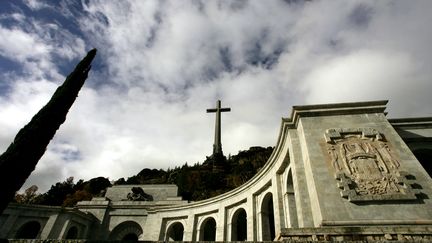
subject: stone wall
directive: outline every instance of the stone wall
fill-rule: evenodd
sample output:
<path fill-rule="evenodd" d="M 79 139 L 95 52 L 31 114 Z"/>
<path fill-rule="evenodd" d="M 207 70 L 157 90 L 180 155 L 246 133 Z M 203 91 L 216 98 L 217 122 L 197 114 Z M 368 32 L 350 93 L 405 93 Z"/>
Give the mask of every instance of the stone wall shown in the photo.
<path fill-rule="evenodd" d="M 356 227 L 334 227 L 312 228 L 288 229 L 283 229 L 277 240 L 290 242 L 305 241 L 312 242 L 310 241 L 350 242 L 354 241 L 369 242 L 432 242 L 432 227 L 412 226 L 399 226 L 395 227 L 391 226 L 358 226 Z"/>

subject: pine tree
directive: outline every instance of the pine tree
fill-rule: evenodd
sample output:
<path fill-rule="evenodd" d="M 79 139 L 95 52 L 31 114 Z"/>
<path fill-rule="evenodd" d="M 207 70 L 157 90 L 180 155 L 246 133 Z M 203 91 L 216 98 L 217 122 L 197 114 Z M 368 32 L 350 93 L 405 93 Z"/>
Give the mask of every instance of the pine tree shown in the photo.
<path fill-rule="evenodd" d="M 7 149 L 0 157 L 0 212 L 1 214 L 7 205 L 13 198 L 16 191 L 20 189 L 33 170 L 35 169 L 37 163 L 44 153 L 50 141 L 66 118 L 67 113 L 74 102 L 88 75 L 88 73 L 91 68 L 91 63 L 96 54 L 96 49 L 92 49 L 87 55 L 76 67 L 74 71 L 69 75 L 61 86 L 57 89 L 48 103 L 34 116 L 30 122 L 19 131 L 14 140 Z"/>

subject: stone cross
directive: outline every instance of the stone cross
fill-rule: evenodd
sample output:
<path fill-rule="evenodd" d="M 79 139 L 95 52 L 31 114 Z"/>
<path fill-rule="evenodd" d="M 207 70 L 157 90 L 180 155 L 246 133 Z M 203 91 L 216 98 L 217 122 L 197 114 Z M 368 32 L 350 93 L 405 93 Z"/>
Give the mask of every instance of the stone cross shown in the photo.
<path fill-rule="evenodd" d="M 222 154 L 221 134 L 221 112 L 229 112 L 232 110 L 229 108 L 221 108 L 221 102 L 219 99 L 216 104 L 216 108 L 208 109 L 207 108 L 207 113 L 216 113 L 215 132 L 215 138 L 213 148 L 213 155 Z"/>

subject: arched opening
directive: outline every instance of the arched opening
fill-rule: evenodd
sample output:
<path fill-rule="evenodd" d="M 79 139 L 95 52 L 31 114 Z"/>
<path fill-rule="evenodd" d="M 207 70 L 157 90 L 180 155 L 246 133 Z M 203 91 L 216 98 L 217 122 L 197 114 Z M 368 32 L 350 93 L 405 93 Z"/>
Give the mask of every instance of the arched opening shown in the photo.
<path fill-rule="evenodd" d="M 215 241 L 216 239 L 216 222 L 214 218 L 210 217 L 206 219 L 205 220 L 202 224 L 200 230 L 200 241 Z"/>
<path fill-rule="evenodd" d="M 65 239 L 77 239 L 78 237 L 78 230 L 76 226 L 71 226 L 73 227 L 70 227 L 66 235 Z"/>
<path fill-rule="evenodd" d="M 273 205 L 272 192 L 271 194 L 270 192 L 265 195 L 261 205 L 261 211 L 262 233 L 262 240 L 265 241 L 270 241 L 274 240 L 275 236 L 275 231 L 274 212 Z"/>
<path fill-rule="evenodd" d="M 183 238 L 184 228 L 182 224 L 183 223 L 177 222 L 175 223 L 174 223 L 168 228 L 166 236 L 166 241 L 183 241 Z"/>
<path fill-rule="evenodd" d="M 112 231 L 109 238 L 111 240 L 132 241 L 138 241 L 139 237 L 142 235 L 143 231 L 140 225 L 137 223 L 133 221 L 125 221 L 115 227 Z"/>
<path fill-rule="evenodd" d="M 17 233 L 15 237 L 17 239 L 35 239 L 38 237 L 41 226 L 39 222 L 35 221 L 30 221 L 21 226 Z"/>
<path fill-rule="evenodd" d="M 234 214 L 232 218 L 231 229 L 231 233 L 232 241 L 246 241 L 247 239 L 247 218 L 246 211 L 242 208 L 237 210 Z"/>
<path fill-rule="evenodd" d="M 286 201 L 288 205 L 287 210 L 288 208 L 288 214 L 287 212 L 288 218 L 288 227 L 293 228 L 297 228 L 298 226 L 297 211 L 296 207 L 295 194 L 293 183 L 292 174 L 292 172 L 290 168 L 287 178 L 287 192 L 285 196 L 286 197 Z"/>
<path fill-rule="evenodd" d="M 135 242 L 138 241 L 138 236 L 134 233 L 128 233 L 130 234 L 126 234 L 121 240 L 122 241 L 131 241 Z"/>
<path fill-rule="evenodd" d="M 432 149 L 420 149 L 413 151 L 413 152 L 417 159 L 421 164 L 425 170 L 426 170 L 430 177 L 432 177 Z"/>

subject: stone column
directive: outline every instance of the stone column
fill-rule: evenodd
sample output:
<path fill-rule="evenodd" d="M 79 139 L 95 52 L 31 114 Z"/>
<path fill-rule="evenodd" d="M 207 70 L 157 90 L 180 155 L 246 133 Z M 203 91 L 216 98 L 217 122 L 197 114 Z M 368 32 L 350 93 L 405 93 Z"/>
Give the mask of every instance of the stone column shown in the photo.
<path fill-rule="evenodd" d="M 283 198 L 281 186 L 282 176 L 281 174 L 277 174 L 275 175 L 277 176 L 272 178 L 272 189 L 271 189 L 273 197 L 273 208 L 274 216 L 275 236 L 279 235 L 281 231 L 281 228 L 285 228 L 284 214 L 283 207 Z"/>
<path fill-rule="evenodd" d="M 247 197 L 246 207 L 247 227 L 247 241 L 256 241 L 257 239 L 255 224 L 255 212 L 256 208 L 254 204 L 254 197 L 255 196 L 251 195 Z"/>
<path fill-rule="evenodd" d="M 193 233 L 195 229 L 194 228 L 195 224 L 194 223 L 195 218 L 194 215 L 189 215 L 187 219 L 184 221 L 186 221 L 184 227 L 183 241 L 193 241 Z"/>
<path fill-rule="evenodd" d="M 71 220 L 70 219 L 66 219 L 64 224 L 62 228 L 58 238 L 61 239 L 65 239 L 67 232 L 68 231 L 66 231 L 70 224 L 71 224 Z"/>
<path fill-rule="evenodd" d="M 226 211 L 225 207 L 221 206 L 219 208 L 216 225 L 216 232 L 215 241 L 225 241 L 227 240 L 226 235 L 227 230 L 229 229 L 228 224 L 226 217 Z"/>
<path fill-rule="evenodd" d="M 263 233 L 263 229 L 262 218 L 263 216 L 261 211 L 260 210 L 256 212 L 256 219 L 257 217 L 256 226 L 256 236 L 255 236 L 258 241 L 263 241 L 264 236 Z"/>
<path fill-rule="evenodd" d="M 16 236 L 11 234 L 14 233 L 10 231 L 12 231 L 16 221 L 18 217 L 18 214 L 9 214 L 8 218 L 7 216 L 6 222 L 2 225 L 2 229 L 0 232 L 0 238 L 8 239 L 13 238 Z"/>
<path fill-rule="evenodd" d="M 106 198 L 102 197 L 92 198 L 92 201 L 86 201 L 78 202 L 77 206 L 79 210 L 84 212 L 88 212 L 94 215 L 99 221 L 93 229 L 88 236 L 84 235 L 90 239 L 94 239 L 107 240 L 109 236 L 108 231 L 109 215 L 110 201 Z"/>
<path fill-rule="evenodd" d="M 291 160 L 290 168 L 292 177 L 293 189 L 292 196 L 296 195 L 292 199 L 296 206 L 296 212 L 290 212 L 290 215 L 295 214 L 297 218 L 298 227 L 314 227 L 312 216 L 311 205 L 305 172 L 301 147 L 298 135 L 296 131 L 290 131 L 289 134 L 290 139 L 289 152 Z"/>
<path fill-rule="evenodd" d="M 53 228 L 57 221 L 58 215 L 60 214 L 54 214 L 50 216 L 48 220 L 44 226 L 40 236 L 41 239 L 48 239 L 50 238 L 50 234 Z"/>

